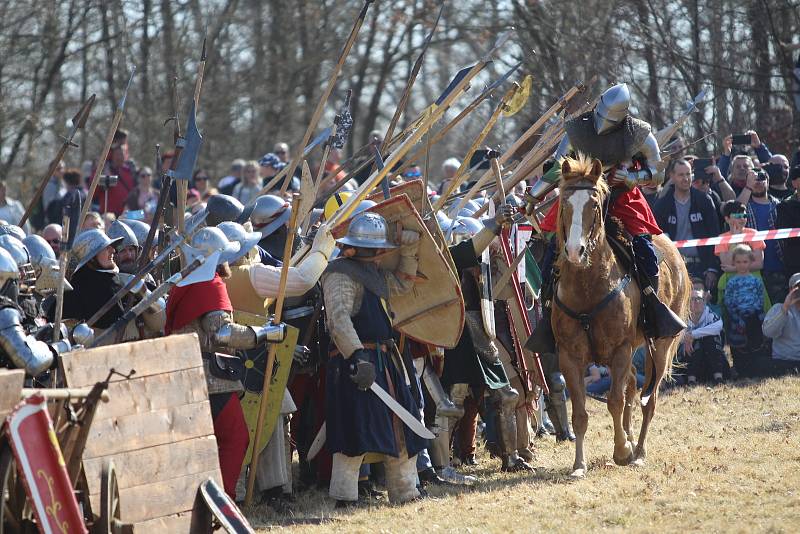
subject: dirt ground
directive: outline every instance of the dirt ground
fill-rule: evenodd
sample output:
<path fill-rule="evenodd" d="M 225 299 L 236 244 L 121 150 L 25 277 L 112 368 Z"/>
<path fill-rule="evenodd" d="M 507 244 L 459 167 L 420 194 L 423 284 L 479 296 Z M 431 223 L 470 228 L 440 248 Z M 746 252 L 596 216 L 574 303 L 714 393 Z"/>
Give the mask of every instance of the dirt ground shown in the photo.
<path fill-rule="evenodd" d="M 479 465 L 466 471 L 479 477 L 479 483 L 471 489 L 432 489 L 430 498 L 398 507 L 382 503 L 339 514 L 323 491 L 300 492 L 292 514 L 277 515 L 256 509 L 249 516 L 257 531 L 286 530 L 305 533 L 328 532 L 498 532 L 639 531 L 798 532 L 800 520 L 800 376 L 759 382 L 743 382 L 712 388 L 675 389 L 662 395 L 648 441 L 648 463 L 641 468 L 615 466 L 612 462 L 612 426 L 604 403 L 588 400 L 590 418 L 587 436 L 587 460 L 591 468 L 586 479 L 578 481 L 567 480 L 575 448 L 569 444 L 556 444 L 552 437 L 535 441 L 536 474 L 500 474 L 498 461 L 481 450 Z"/>

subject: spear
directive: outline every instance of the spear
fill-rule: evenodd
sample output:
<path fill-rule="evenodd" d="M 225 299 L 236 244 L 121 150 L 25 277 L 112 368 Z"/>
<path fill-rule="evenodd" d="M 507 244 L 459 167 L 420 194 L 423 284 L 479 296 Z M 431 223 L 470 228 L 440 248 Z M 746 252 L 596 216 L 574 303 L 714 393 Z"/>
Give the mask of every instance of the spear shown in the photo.
<path fill-rule="evenodd" d="M 490 50 L 474 65 L 459 72 L 444 92 L 437 100 L 434 105 L 428 108 L 430 111 L 416 129 L 396 150 L 392 151 L 383 168 L 378 170 L 365 181 L 354 194 L 350 196 L 344 205 L 333 215 L 329 224 L 332 228 L 349 218 L 355 208 L 401 159 L 444 114 L 449 107 L 459 98 L 463 95 L 470 82 L 490 63 L 492 55 L 510 38 L 510 31 L 500 35 Z"/>
<path fill-rule="evenodd" d="M 176 223 L 179 233 L 184 233 L 185 221 L 184 216 L 186 205 L 186 198 L 188 190 L 188 184 L 192 174 L 199 148 L 199 143 L 195 150 L 181 151 L 182 159 L 176 163 L 177 177 L 177 190 Z M 199 103 L 199 99 L 202 86 L 207 56 L 206 46 L 208 38 L 204 38 L 201 54 L 201 58 L 198 65 L 192 103 L 189 120 L 190 125 L 193 125 L 196 119 L 196 113 Z M 190 134 L 187 127 L 187 141 L 189 140 Z M 200 139 L 198 135 L 195 139 Z"/>
<path fill-rule="evenodd" d="M 244 504 L 246 508 L 251 504 L 260 452 L 260 443 L 267 411 L 267 399 L 278 343 L 270 343 L 269 348 L 262 391 L 259 401 L 259 407 L 252 452 L 251 467 L 248 477 Z M 285 297 L 285 290 L 290 262 L 285 260 L 282 264 L 274 315 L 271 324 L 276 325 L 281 324 L 281 319 Z M 293 209 L 290 217 L 288 234 L 284 246 L 283 258 L 290 258 L 298 220 L 298 209 Z M 299 206 L 299 195 L 295 194 L 292 200 L 292 206 Z"/>
<path fill-rule="evenodd" d="M 298 146 L 297 150 L 287 168 L 284 181 L 280 190 L 282 196 L 285 193 L 293 175 L 303 156 L 303 152 L 304 148 L 308 143 L 319 121 L 326 103 L 334 87 L 346 59 L 354 43 L 366 16 L 369 5 L 375 0 L 366 0 L 354 24 L 354 25 L 330 77 L 325 90 L 322 95 L 317 105 L 301 142 Z"/>
<path fill-rule="evenodd" d="M 55 157 L 51 162 L 49 167 L 47 173 L 42 180 L 33 198 L 26 209 L 18 224 L 22 228 L 30 216 L 34 208 L 40 199 L 49 180 L 62 160 L 66 152 L 69 147 L 79 147 L 72 141 L 79 130 L 83 129 L 94 104 L 96 95 L 92 94 L 84 103 L 80 109 L 72 119 L 72 127 L 65 137 L 63 137 L 63 142 L 58 151 Z"/>
<path fill-rule="evenodd" d="M 384 137 L 384 141 L 391 140 L 396 126 L 409 101 L 411 89 L 414 84 L 423 62 L 425 54 L 427 50 L 440 20 L 445 4 L 444 0 L 442 0 L 438 14 L 417 58 L 413 66 L 398 105 L 391 120 Z M 389 153 L 389 143 L 385 142 L 381 150 L 383 158 Z"/>
<path fill-rule="evenodd" d="M 128 82 L 121 98 L 117 106 L 109 129 L 106 136 L 102 151 L 97 163 L 84 204 L 82 207 L 76 228 L 76 234 L 81 229 L 95 193 L 101 172 L 103 171 L 112 142 L 121 120 L 125 105 L 127 94 L 132 82 L 135 73 L 136 67 L 132 66 Z"/>
<path fill-rule="evenodd" d="M 433 207 L 432 211 L 435 212 L 439 210 L 447 199 L 461 184 L 468 175 L 466 172 L 469 167 L 469 163 L 475 150 L 480 146 L 491 131 L 502 113 L 508 108 L 508 104 L 521 87 L 515 82 L 509 89 L 503 97 L 501 101 L 493 112 L 485 126 L 474 141 L 467 152 L 458 170 L 448 186 L 448 189 L 441 195 L 439 199 Z"/>

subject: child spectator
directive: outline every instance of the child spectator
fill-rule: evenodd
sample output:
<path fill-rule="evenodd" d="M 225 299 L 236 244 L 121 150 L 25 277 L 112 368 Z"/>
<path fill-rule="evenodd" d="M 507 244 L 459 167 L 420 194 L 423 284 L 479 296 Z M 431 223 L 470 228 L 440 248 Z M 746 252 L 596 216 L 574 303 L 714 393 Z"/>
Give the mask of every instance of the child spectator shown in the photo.
<path fill-rule="evenodd" d="M 760 327 L 764 316 L 764 310 L 769 308 L 768 299 L 764 285 L 760 278 L 753 275 L 750 271 L 753 260 L 752 250 L 746 245 L 739 245 L 733 250 L 732 259 L 736 272 L 730 277 L 724 289 L 724 307 L 726 314 L 726 336 L 731 348 L 735 368 L 740 376 L 753 376 L 756 356 L 763 343 L 763 335 Z"/>
<path fill-rule="evenodd" d="M 712 380 L 717 383 L 721 383 L 729 372 L 729 366 L 723 349 L 724 345 L 722 339 L 723 321 L 706 303 L 706 292 L 701 290 L 692 290 L 690 302 L 690 312 L 683 338 L 679 351 L 683 350 L 683 357 L 679 359 L 687 364 L 688 385 L 695 384 L 699 381 L 708 381 Z"/>

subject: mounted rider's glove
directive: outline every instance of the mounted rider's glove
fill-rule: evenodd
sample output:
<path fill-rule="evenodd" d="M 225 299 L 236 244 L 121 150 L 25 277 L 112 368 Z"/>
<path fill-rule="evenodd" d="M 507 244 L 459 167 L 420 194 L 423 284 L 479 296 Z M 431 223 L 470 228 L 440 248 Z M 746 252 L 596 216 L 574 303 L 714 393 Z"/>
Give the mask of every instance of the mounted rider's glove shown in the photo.
<path fill-rule="evenodd" d="M 502 229 L 503 228 L 509 226 L 513 223 L 513 207 L 507 204 L 503 204 L 498 208 L 494 217 L 480 220 L 484 226 L 484 227 L 492 231 L 495 235 L 499 235 Z"/>
<path fill-rule="evenodd" d="M 310 360 L 311 356 L 311 352 L 309 348 L 305 346 L 301 345 L 296 345 L 293 354 L 293 360 L 297 363 L 302 366 L 306 365 Z"/>
<path fill-rule="evenodd" d="M 351 364 L 351 379 L 357 385 L 359 389 L 366 391 L 375 382 L 376 374 L 375 365 L 370 360 L 369 353 L 363 349 L 358 349 L 350 356 Z"/>

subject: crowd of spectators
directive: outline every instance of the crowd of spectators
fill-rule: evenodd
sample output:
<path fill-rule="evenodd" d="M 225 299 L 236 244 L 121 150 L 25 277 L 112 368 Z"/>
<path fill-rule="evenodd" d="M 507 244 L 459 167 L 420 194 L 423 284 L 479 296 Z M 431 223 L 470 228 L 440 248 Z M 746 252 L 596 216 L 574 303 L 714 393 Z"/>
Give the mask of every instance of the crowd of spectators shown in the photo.
<path fill-rule="evenodd" d="M 721 382 L 731 377 L 760 377 L 795 372 L 800 368 L 800 238 L 761 240 L 746 237 L 744 243 L 680 248 L 693 284 L 689 318 L 676 359 L 675 375 L 680 383 Z M 734 136 L 724 138 L 721 157 L 713 159 L 686 157 L 668 161 L 664 185 L 644 192 L 661 228 L 675 241 L 754 233 L 758 231 L 786 228 L 800 228 L 800 150 L 790 157 L 772 153 L 755 131 L 749 131 L 747 145 L 734 145 Z"/>

